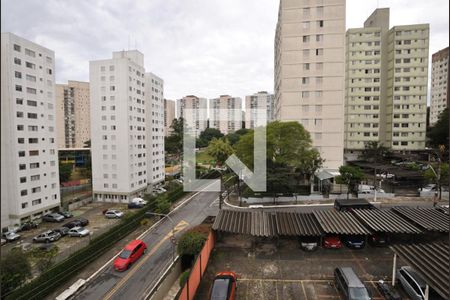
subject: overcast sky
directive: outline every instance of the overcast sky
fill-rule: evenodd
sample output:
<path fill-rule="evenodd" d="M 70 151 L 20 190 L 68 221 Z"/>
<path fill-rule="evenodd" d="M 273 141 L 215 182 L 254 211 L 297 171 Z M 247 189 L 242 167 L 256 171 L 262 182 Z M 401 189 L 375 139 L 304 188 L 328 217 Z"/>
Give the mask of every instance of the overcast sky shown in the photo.
<path fill-rule="evenodd" d="M 145 56 L 145 68 L 163 78 L 165 82 L 165 98 L 176 99 L 189 94 L 210 98 L 226 93 L 241 98 L 260 90 L 273 91 L 273 44 L 279 0 L 127 0 L 44 0 L 1 0 L 1 32 L 12 32 L 55 51 L 56 61 L 56 78 L 58 83 L 74 80 L 88 81 L 89 75 L 89 60 L 112 58 L 112 51 L 138 48 Z M 418 23 L 429 23 L 431 28 L 430 54 L 448 46 L 448 13 L 449 5 L 448 0 L 417 1 L 413 0 L 347 0 L 347 28 L 362 27 L 364 21 L 377 7 L 390 7 L 391 26 Z"/>

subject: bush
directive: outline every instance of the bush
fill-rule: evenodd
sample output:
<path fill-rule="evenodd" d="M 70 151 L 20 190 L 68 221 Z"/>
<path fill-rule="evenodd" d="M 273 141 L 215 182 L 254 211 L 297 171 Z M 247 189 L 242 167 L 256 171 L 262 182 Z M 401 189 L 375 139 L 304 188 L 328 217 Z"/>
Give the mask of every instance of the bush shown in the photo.
<path fill-rule="evenodd" d="M 177 250 L 180 255 L 189 255 L 196 256 L 201 250 L 207 238 L 206 234 L 194 231 L 190 231 L 186 233 L 178 240 Z"/>
<path fill-rule="evenodd" d="M 190 269 L 189 269 L 185 271 L 181 274 L 181 276 L 179 280 L 179 284 L 181 288 L 185 285 L 186 282 L 189 277 L 190 273 Z"/>
<path fill-rule="evenodd" d="M 11 251 L 1 258 L 0 272 L 1 284 L 1 290 L 3 294 L 7 293 L 17 288 L 23 284 L 27 279 L 31 277 L 31 266 L 27 257 L 25 253 L 19 249 L 15 251 Z"/>
<path fill-rule="evenodd" d="M 54 263 L 54 259 L 58 253 L 59 249 L 56 245 L 54 247 L 47 251 L 38 248 L 34 248 L 30 253 L 30 257 L 35 261 L 37 269 L 42 273 L 43 272 L 50 268 Z"/>
<path fill-rule="evenodd" d="M 165 214 L 169 213 L 170 211 L 171 204 L 167 198 L 167 196 L 162 196 L 156 200 L 156 207 L 155 211 L 156 213 Z"/>

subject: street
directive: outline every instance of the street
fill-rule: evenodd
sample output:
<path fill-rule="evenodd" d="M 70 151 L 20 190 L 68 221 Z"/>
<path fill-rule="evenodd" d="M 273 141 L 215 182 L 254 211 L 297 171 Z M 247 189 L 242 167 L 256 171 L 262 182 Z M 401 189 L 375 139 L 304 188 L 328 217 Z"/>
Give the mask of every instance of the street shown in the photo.
<path fill-rule="evenodd" d="M 166 217 L 162 222 L 141 239 L 148 245 L 147 253 L 142 256 L 129 270 L 121 273 L 114 270 L 112 263 L 103 270 L 99 275 L 92 279 L 83 290 L 76 295 L 74 299 L 141 299 L 155 284 L 164 270 L 171 262 L 173 245 L 170 238 L 172 229 L 172 224 Z M 181 208 L 170 215 L 175 225 L 176 238 L 179 238 L 186 229 L 191 228 L 199 224 L 209 215 L 216 215 L 218 211 L 218 193 L 214 192 L 201 192 L 197 194 Z"/>

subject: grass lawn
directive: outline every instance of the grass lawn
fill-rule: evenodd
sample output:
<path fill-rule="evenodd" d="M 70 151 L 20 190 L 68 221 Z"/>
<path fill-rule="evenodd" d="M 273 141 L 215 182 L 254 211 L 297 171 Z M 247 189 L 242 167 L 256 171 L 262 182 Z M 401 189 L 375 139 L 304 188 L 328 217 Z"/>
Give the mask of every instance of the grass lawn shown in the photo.
<path fill-rule="evenodd" d="M 198 163 L 205 164 L 209 164 L 213 158 L 204 151 L 200 151 L 196 153 L 196 162 Z"/>

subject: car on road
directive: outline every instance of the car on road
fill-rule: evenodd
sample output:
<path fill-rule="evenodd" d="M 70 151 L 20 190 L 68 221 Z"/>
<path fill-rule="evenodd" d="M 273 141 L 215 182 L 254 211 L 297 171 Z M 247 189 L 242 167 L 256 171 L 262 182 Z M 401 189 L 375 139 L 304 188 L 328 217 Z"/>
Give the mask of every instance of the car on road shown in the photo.
<path fill-rule="evenodd" d="M 323 238 L 323 246 L 324 248 L 333 249 L 338 249 L 342 247 L 342 244 L 340 239 L 339 236 L 335 235 L 328 235 Z"/>
<path fill-rule="evenodd" d="M 363 249 L 365 245 L 365 236 L 361 235 L 347 235 L 349 236 L 344 236 L 342 240 L 347 247 L 353 249 Z"/>
<path fill-rule="evenodd" d="M 115 260 L 114 263 L 114 269 L 118 271 L 125 271 L 146 252 L 147 248 L 146 244 L 141 240 L 133 240 L 126 246 Z"/>
<path fill-rule="evenodd" d="M 217 273 L 215 277 L 212 285 L 209 299 L 214 300 L 232 300 L 236 299 L 237 277 L 236 273 L 229 271 L 225 272 L 221 272 Z"/>
<path fill-rule="evenodd" d="M 67 219 L 73 217 L 73 214 L 69 211 L 63 211 L 58 213 L 58 214 L 62 215 L 65 219 Z"/>
<path fill-rule="evenodd" d="M 128 203 L 128 209 L 136 209 L 143 208 L 144 206 L 144 205 L 140 203 L 139 203 L 132 202 Z"/>
<path fill-rule="evenodd" d="M 305 251 L 313 251 L 317 250 L 319 242 L 319 241 L 318 237 L 312 236 L 300 236 L 299 239 L 300 248 Z"/>
<path fill-rule="evenodd" d="M 42 217 L 43 220 L 49 222 L 63 222 L 65 217 L 57 213 L 49 213 L 51 214 L 47 214 Z"/>
<path fill-rule="evenodd" d="M 61 236 L 62 237 L 67 235 L 69 230 L 71 230 L 67 227 L 62 227 L 58 228 L 52 230 L 60 234 Z"/>
<path fill-rule="evenodd" d="M 104 213 L 106 214 L 104 214 L 106 218 L 111 219 L 118 218 L 122 218 L 124 214 L 122 211 L 116 210 L 109 210 Z"/>
<path fill-rule="evenodd" d="M 90 233 L 91 232 L 87 229 L 83 227 L 78 226 L 73 228 L 68 231 L 68 235 L 71 237 L 84 237 L 89 235 Z"/>
<path fill-rule="evenodd" d="M 335 287 L 345 296 L 345 299 L 354 300 L 370 300 L 371 297 L 367 289 L 351 267 L 339 267 L 334 270 Z"/>
<path fill-rule="evenodd" d="M 371 246 L 376 247 L 384 247 L 388 245 L 389 243 L 389 236 L 386 234 L 380 233 L 376 233 L 371 235 L 368 237 L 368 242 Z"/>
<path fill-rule="evenodd" d="M 60 239 L 61 237 L 61 235 L 57 232 L 50 230 L 49 230 L 40 234 L 33 238 L 33 242 L 37 243 L 41 242 L 48 243 L 56 241 Z"/>
<path fill-rule="evenodd" d="M 20 239 L 21 237 L 22 236 L 18 234 L 15 232 L 7 232 L 3 234 L 3 236 L 6 240 L 8 242 L 12 242 Z"/>

